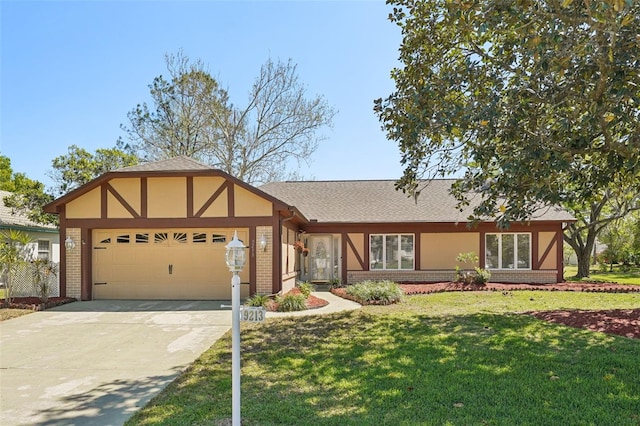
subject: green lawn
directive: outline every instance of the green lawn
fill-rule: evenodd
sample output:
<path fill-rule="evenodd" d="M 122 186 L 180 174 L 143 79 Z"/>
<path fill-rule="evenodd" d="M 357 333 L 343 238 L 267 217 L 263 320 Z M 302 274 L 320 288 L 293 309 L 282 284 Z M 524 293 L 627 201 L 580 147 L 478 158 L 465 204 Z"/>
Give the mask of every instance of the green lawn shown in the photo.
<path fill-rule="evenodd" d="M 613 272 L 599 272 L 595 266 L 592 269 L 590 277 L 582 279 L 585 281 L 612 282 L 622 284 L 631 284 L 640 285 L 640 267 L 635 267 L 628 271 L 623 272 L 618 265 L 614 265 L 614 269 Z M 564 269 L 564 276 L 566 280 L 570 280 L 577 275 L 577 266 L 566 266 Z"/>
<path fill-rule="evenodd" d="M 242 425 L 478 425 L 609 424 L 637 426 L 640 422 L 640 362 L 640 340 L 606 335 L 544 322 L 518 312 L 533 310 L 565 308 L 595 309 L 640 307 L 640 294 L 608 294 L 521 291 L 512 293 L 492 292 L 443 293 L 407 297 L 404 304 L 389 306 L 367 306 L 357 311 L 332 315 L 271 319 L 262 324 L 242 324 Z M 127 425 L 206 425 L 225 424 L 231 416 L 231 342 L 229 333 L 202 355 L 193 366 L 129 421 Z"/>

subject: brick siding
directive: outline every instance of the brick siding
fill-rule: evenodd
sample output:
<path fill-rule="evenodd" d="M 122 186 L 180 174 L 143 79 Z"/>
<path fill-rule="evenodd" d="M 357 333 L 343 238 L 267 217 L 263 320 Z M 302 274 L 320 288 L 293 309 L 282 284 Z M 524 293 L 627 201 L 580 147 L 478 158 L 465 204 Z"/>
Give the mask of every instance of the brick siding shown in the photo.
<path fill-rule="evenodd" d="M 66 296 L 81 299 L 81 263 L 82 257 L 81 236 L 81 232 L 80 228 L 67 228 L 64 240 L 69 236 L 75 242 L 76 246 L 71 250 L 66 251 Z M 66 250 L 64 247 L 60 248 Z"/>
<path fill-rule="evenodd" d="M 400 282 L 434 282 L 451 281 L 455 279 L 455 271 L 449 270 L 413 271 L 386 271 L 348 271 L 347 276 L 347 283 L 351 284 L 367 280 L 390 280 Z M 491 271 L 491 282 L 523 283 L 540 284 L 557 283 L 556 270 L 529 270 L 521 271 L 501 270 L 499 271 Z"/>
<path fill-rule="evenodd" d="M 267 241 L 267 246 L 265 251 L 256 246 L 256 292 L 259 294 L 273 294 L 273 288 L 272 284 L 273 278 L 273 265 L 272 261 L 273 251 L 273 236 L 272 227 L 268 226 L 257 226 L 256 229 L 257 240 L 259 240 L 263 234 Z"/>

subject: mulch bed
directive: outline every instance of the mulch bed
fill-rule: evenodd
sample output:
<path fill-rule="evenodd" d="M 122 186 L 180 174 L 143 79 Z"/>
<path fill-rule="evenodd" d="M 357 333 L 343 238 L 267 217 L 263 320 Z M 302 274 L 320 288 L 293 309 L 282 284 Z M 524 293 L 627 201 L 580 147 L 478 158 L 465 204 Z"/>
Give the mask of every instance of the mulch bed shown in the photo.
<path fill-rule="evenodd" d="M 473 285 L 466 285 L 461 283 L 449 282 L 440 282 L 438 283 L 401 283 L 400 286 L 407 295 L 416 294 L 427 294 L 440 292 L 457 291 L 513 291 L 526 290 L 549 291 L 571 291 L 594 292 L 619 293 L 625 293 L 640 292 L 640 286 L 634 285 L 626 285 L 611 283 L 599 283 L 569 282 L 550 284 L 527 284 L 505 283 L 488 283 L 483 286 Z"/>
<path fill-rule="evenodd" d="M 330 303 L 323 299 L 317 297 L 313 295 L 309 295 L 306 301 L 306 305 L 307 309 L 317 309 L 328 305 Z M 276 312 L 278 308 L 278 304 L 274 300 L 267 304 L 266 309 L 269 311 Z M 301 294 L 299 288 L 295 287 L 286 294 Z"/>
<path fill-rule="evenodd" d="M 631 338 L 640 339 L 640 309 L 630 309 L 626 310 L 617 309 L 613 310 L 592 311 L 574 310 L 546 311 L 537 311 L 528 313 L 539 319 L 578 328 L 582 328 L 594 331 L 618 335 Z"/>
<path fill-rule="evenodd" d="M 63 297 L 50 297 L 46 303 L 42 303 L 38 297 L 14 297 L 9 305 L 4 301 L 0 302 L 0 308 L 21 309 L 29 309 L 35 311 L 39 311 L 77 301 L 75 298 Z"/>

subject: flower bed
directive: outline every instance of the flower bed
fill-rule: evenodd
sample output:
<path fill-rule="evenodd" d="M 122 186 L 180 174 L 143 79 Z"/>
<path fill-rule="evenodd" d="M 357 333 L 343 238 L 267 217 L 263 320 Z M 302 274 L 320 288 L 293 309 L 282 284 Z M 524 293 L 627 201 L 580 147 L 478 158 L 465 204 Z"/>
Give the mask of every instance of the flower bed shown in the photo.
<path fill-rule="evenodd" d="M 40 311 L 76 301 L 76 298 L 62 297 L 50 297 L 46 303 L 42 303 L 38 297 L 14 297 L 9 305 L 4 301 L 0 302 L 0 308 L 23 309 L 29 309 L 35 311 Z"/>

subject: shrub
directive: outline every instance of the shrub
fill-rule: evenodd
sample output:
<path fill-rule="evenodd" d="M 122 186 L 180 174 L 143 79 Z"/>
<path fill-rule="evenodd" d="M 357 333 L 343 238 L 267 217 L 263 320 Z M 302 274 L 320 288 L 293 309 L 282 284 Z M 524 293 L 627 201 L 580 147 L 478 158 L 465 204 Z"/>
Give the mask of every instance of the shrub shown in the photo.
<path fill-rule="evenodd" d="M 306 310 L 306 297 L 301 294 L 297 294 L 287 293 L 286 295 L 278 297 L 276 300 L 278 306 L 277 310 L 280 312 L 288 312 Z"/>
<path fill-rule="evenodd" d="M 475 275 L 472 271 L 463 269 L 458 265 L 456 265 L 455 270 L 456 278 L 456 282 L 462 283 L 468 285 L 475 283 Z M 473 252 L 469 252 L 467 253 L 459 253 L 456 259 L 457 262 L 462 263 L 468 265 L 473 264 L 477 264 L 479 260 L 478 256 Z"/>
<path fill-rule="evenodd" d="M 309 297 L 313 289 L 313 285 L 311 283 L 307 282 L 301 282 L 297 284 L 297 286 L 301 293 L 305 298 L 305 299 Z"/>
<path fill-rule="evenodd" d="M 271 300 L 269 295 L 262 295 L 256 294 L 245 301 L 245 305 L 247 306 L 256 307 L 266 307 L 267 303 Z"/>
<path fill-rule="evenodd" d="M 474 284 L 479 285 L 484 285 L 488 282 L 489 282 L 491 275 L 490 271 L 487 270 L 482 268 L 477 267 L 475 268 L 476 274 L 473 279 Z"/>
<path fill-rule="evenodd" d="M 340 288 L 344 287 L 344 286 L 340 278 L 334 277 L 336 278 L 332 278 L 329 282 L 330 286 L 331 289 Z"/>
<path fill-rule="evenodd" d="M 353 297 L 359 302 L 363 304 L 371 304 L 375 303 L 382 304 L 390 304 L 402 301 L 403 296 L 403 292 L 397 283 L 390 281 L 364 281 L 347 287 L 346 292 Z"/>

